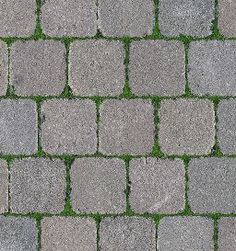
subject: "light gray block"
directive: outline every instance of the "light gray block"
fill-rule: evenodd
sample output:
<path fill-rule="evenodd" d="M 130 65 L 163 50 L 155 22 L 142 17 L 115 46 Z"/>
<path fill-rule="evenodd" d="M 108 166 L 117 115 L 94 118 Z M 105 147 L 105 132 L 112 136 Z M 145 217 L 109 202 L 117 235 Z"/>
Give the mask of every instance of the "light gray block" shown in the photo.
<path fill-rule="evenodd" d="M 219 251 L 235 251 L 236 249 L 236 218 L 226 217 L 225 218 L 221 218 L 219 221 L 219 230 L 218 239 Z"/>
<path fill-rule="evenodd" d="M 213 251 L 214 249 L 213 235 L 214 233 L 213 221 L 210 219 L 202 217 L 166 217 L 161 220 L 158 229 L 157 251 L 169 251 L 192 250 L 196 251 L 200 250 L 209 251 Z"/>
<path fill-rule="evenodd" d="M 236 160 L 229 158 L 204 158 L 200 159 L 194 159 L 190 161 L 188 175 L 189 173 L 189 187 L 188 196 L 190 204 L 191 209 L 193 212 L 204 213 L 211 213 L 215 212 L 226 213 L 236 213 L 236 185 L 235 181 L 236 173 Z"/>
<path fill-rule="evenodd" d="M 38 139 L 37 130 L 38 132 L 36 104 L 33 100 L 18 100 L 2 99 L 0 102 L 0 152 L 3 154 L 33 154 L 37 152 Z"/>
<path fill-rule="evenodd" d="M 52 160 L 41 158 L 31 158 L 25 159 L 14 161 L 11 168 L 11 182 L 10 186 L 11 200 L 11 206 L 12 212 L 19 213 L 29 213 L 33 212 L 50 213 L 58 213 L 63 211 L 65 202 L 66 190 L 66 169 L 63 161 L 58 159 Z"/>
<path fill-rule="evenodd" d="M 8 82 L 8 51 L 7 46 L 4 42 L 0 41 L 0 96 L 2 96 L 6 95 Z"/>
<path fill-rule="evenodd" d="M 73 91 L 76 95 L 85 96 L 114 96 L 118 95 L 122 93 L 125 81 L 124 51 L 124 47 L 122 43 L 117 41 L 97 40 L 86 40 L 82 41 L 78 41 L 73 44 L 70 53 L 70 78 L 69 83 Z"/>
<path fill-rule="evenodd" d="M 42 145 L 44 151 L 50 154 L 94 154 L 97 149 L 97 136 L 96 132 L 97 128 L 96 121 L 96 106 L 94 102 L 90 100 L 82 100 L 76 99 L 70 100 L 57 99 L 46 101 L 42 106 L 42 116 L 43 120 L 42 127 Z"/>
<path fill-rule="evenodd" d="M 5 251 L 36 251 L 37 249 L 37 234 L 36 223 L 34 219 L 23 217 L 10 217 L 0 216 L 0 250 Z"/>
<path fill-rule="evenodd" d="M 158 4 L 159 14 L 158 18 L 159 22 L 159 26 L 161 34 L 167 36 L 178 36 L 182 35 L 189 36 L 205 37 L 212 34 L 212 23 L 214 19 L 214 8 L 215 4 L 214 0 L 159 0 L 159 6 Z"/>
<path fill-rule="evenodd" d="M 155 14 L 154 1 L 150 0 L 125 0 L 127 1 L 119 0 L 98 0 L 98 27 L 104 36 L 117 37 L 129 36 L 132 37 L 141 37 L 152 34 L 154 26 Z"/>
<path fill-rule="evenodd" d="M 73 210 L 77 212 L 94 213 L 124 213 L 126 206 L 126 197 L 125 193 L 126 185 L 126 178 L 125 163 L 120 159 L 92 158 L 82 158 L 75 160 L 72 166 L 71 173 L 71 189 L 72 187 L 71 196 Z"/>
<path fill-rule="evenodd" d="M 34 0 L 0 0 L 0 28 L 1 26 L 0 33 L 0 37 L 10 37 L 8 36 L 14 37 L 18 36 L 19 37 L 25 37 L 33 35 L 36 25 L 36 1 Z"/>
<path fill-rule="evenodd" d="M 88 218 L 70 217 L 58 217 L 55 216 L 51 217 L 47 217 L 42 220 L 41 235 L 41 243 L 42 251 L 97 251 L 96 235 L 97 237 L 96 230 L 96 224 L 94 220 Z"/>
<path fill-rule="evenodd" d="M 200 42 L 194 42 L 190 44 L 189 55 L 189 70 L 188 75 L 189 85 L 191 90 L 193 94 L 202 96 L 205 95 L 230 96 L 235 96 L 236 94 L 235 76 L 236 76 L 236 41 L 202 41 Z"/>
<path fill-rule="evenodd" d="M 208 100 L 186 99 L 179 99 L 175 100 L 165 100 L 161 102 L 159 113 L 160 122 L 159 125 L 159 141 L 161 149 L 164 153 L 169 154 L 179 154 L 198 155 L 209 154 L 215 142 L 215 117 L 213 103 Z"/>
<path fill-rule="evenodd" d="M 9 184 L 8 179 L 8 169 L 7 164 L 5 160 L 0 160 L 0 194 L 0 213 L 3 213 L 8 211 L 8 188 Z"/>
<path fill-rule="evenodd" d="M 153 221 L 148 219 L 135 217 L 118 217 L 114 218 L 106 218 L 101 222 L 100 231 L 100 251 L 108 251 L 112 250 L 121 251 L 127 250 L 132 251 L 152 251 L 156 250 L 156 230 L 155 225 Z"/>
<path fill-rule="evenodd" d="M 23 96 L 35 96 L 42 95 L 40 96 L 58 95 L 62 93 L 64 89 L 66 82 L 66 62 L 65 53 L 66 53 L 64 44 L 59 41 L 44 41 L 27 41 L 25 42 L 19 41 L 13 44 L 10 58 L 11 62 L 10 79 L 10 83 L 14 88 L 16 94 Z"/>
<path fill-rule="evenodd" d="M 135 155 L 142 154 L 147 154 L 151 152 L 154 144 L 154 132 L 155 128 L 154 123 L 154 109 L 150 101 L 142 100 L 126 100 L 108 100 L 104 101 L 100 107 L 99 139 L 99 148 L 101 153 L 110 155 L 115 154 L 131 154 Z"/>
<path fill-rule="evenodd" d="M 158 212 L 165 213 L 176 213 L 181 211 L 184 209 L 185 191 L 185 176 L 184 166 L 182 161 L 178 159 L 172 160 L 164 160 L 153 158 L 142 158 L 140 159 L 135 159 L 131 160 L 129 168 L 130 172 L 131 190 L 129 198 L 130 200 L 131 207 L 135 212 L 139 213 L 143 213 L 147 212 L 152 213 Z"/>
<path fill-rule="evenodd" d="M 147 41 L 136 41 L 131 44 L 130 53 L 129 74 L 130 86 L 133 94 L 140 95 L 176 96 L 184 94 L 185 90 L 185 66 L 184 45 L 177 41 Z"/>

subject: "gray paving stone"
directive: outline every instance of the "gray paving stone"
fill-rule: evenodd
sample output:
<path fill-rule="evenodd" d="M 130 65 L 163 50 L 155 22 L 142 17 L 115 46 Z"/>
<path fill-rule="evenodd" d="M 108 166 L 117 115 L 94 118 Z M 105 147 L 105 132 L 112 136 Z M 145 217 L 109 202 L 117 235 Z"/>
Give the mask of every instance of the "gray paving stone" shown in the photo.
<path fill-rule="evenodd" d="M 166 217 L 161 220 L 158 229 L 157 251 L 170 251 L 191 250 L 196 250 L 213 251 L 214 249 L 213 235 L 214 233 L 213 221 L 210 219 L 202 217 Z"/>
<path fill-rule="evenodd" d="M 32 154 L 37 152 L 38 139 L 37 130 L 37 118 L 36 103 L 31 100 L 12 100 L 2 99 L 0 102 L 0 128 L 1 126 L 0 135 L 0 152 L 3 154 Z"/>
<path fill-rule="evenodd" d="M 152 251 L 156 250 L 156 241 L 155 239 L 156 231 L 154 222 L 151 220 L 143 218 L 131 217 L 128 218 L 124 217 L 118 217 L 114 218 L 106 218 L 101 222 L 100 231 L 100 247 L 101 251 L 108 251 L 112 250 L 121 251 L 125 250 L 134 251 Z"/>
<path fill-rule="evenodd" d="M 66 62 L 65 53 L 66 53 L 64 44 L 59 41 L 28 41 L 24 42 L 20 41 L 13 44 L 11 51 L 11 56 L 10 84 L 13 85 L 16 95 L 27 96 L 33 95 L 35 96 L 40 95 L 45 96 L 54 95 L 58 95 L 62 93 L 64 89 L 66 82 Z"/>
<path fill-rule="evenodd" d="M 211 35 L 212 31 L 212 22 L 214 19 L 214 7 L 215 3 L 214 0 L 159 0 L 159 26 L 161 34 L 167 36 L 178 36 L 183 35 L 190 36 L 205 37 Z"/>
<path fill-rule="evenodd" d="M 94 102 L 90 100 L 82 100 L 76 99 L 70 100 L 57 99 L 46 101 L 42 106 L 42 116 L 43 120 L 42 127 L 42 145 L 44 151 L 50 154 L 94 154 L 97 149 L 97 136 L 96 132 L 97 128 L 96 121 L 96 106 Z"/>
<path fill-rule="evenodd" d="M 98 0 L 98 27 L 104 36 L 119 37 L 127 36 L 134 37 L 141 37 L 152 34 L 154 26 L 155 14 L 154 1 L 150 0 L 125 0 L 127 1 L 119 0 Z"/>
<path fill-rule="evenodd" d="M 123 91 L 125 80 L 124 51 L 124 47 L 122 43 L 117 41 L 95 40 L 76 41 L 72 46 L 70 54 L 70 79 L 69 83 L 73 91 L 76 95 L 85 96 L 115 96 L 121 94 Z"/>
<path fill-rule="evenodd" d="M 198 95 L 207 95 L 230 96 L 236 96 L 235 74 L 236 76 L 236 41 L 202 41 L 200 42 L 194 42 L 190 44 L 189 55 L 189 71 L 188 75 L 189 85 L 193 94 Z"/>
<path fill-rule="evenodd" d="M 99 148 L 101 153 L 110 155 L 115 154 L 131 154 L 135 155 L 142 154 L 147 154 L 151 152 L 154 144 L 154 132 L 155 128 L 154 123 L 154 109 L 150 101 L 140 100 L 105 100 L 100 107 L 99 139 Z"/>
<path fill-rule="evenodd" d="M 9 186 L 8 177 L 8 171 L 7 162 L 4 160 L 0 160 L 0 185 L 1 183 L 0 190 L 0 213 L 3 213 L 8 211 L 8 184 Z"/>
<path fill-rule="evenodd" d="M 183 44 L 177 41 L 136 41 L 131 44 L 130 54 L 129 73 L 130 86 L 134 94 L 139 95 L 177 96 L 184 94 L 185 90 L 185 69 L 184 60 L 185 62 L 184 49 Z"/>
<path fill-rule="evenodd" d="M 50 217 L 42 219 L 42 226 L 41 231 L 42 229 L 41 239 L 42 251 L 97 251 L 96 235 L 97 237 L 96 230 L 96 224 L 94 220 L 88 218 L 68 217 L 57 217 Z"/>
<path fill-rule="evenodd" d="M 225 218 L 221 218 L 219 221 L 219 233 L 218 237 L 219 251 L 235 251 L 236 249 L 236 218 L 231 218 L 227 217 Z"/>
<path fill-rule="evenodd" d="M 0 96 L 4 96 L 5 95 L 7 91 L 8 79 L 8 53 L 7 46 L 4 42 L 0 41 Z"/>
<path fill-rule="evenodd" d="M 194 159 L 190 161 L 189 168 L 189 189 L 188 196 L 190 204 L 191 209 L 193 212 L 206 213 L 216 212 L 227 213 L 236 213 L 236 185 L 235 181 L 236 173 L 236 160 L 229 158 L 203 158 L 201 159 Z"/>
<path fill-rule="evenodd" d="M 92 158 L 81 158 L 74 161 L 72 166 L 71 173 L 71 182 L 72 190 L 71 194 L 72 206 L 74 211 L 90 213 L 90 212 L 97 213 L 122 213 L 125 211 L 126 203 L 125 188 L 126 190 L 126 177 L 125 164 L 122 160 L 118 159 Z"/>
<path fill-rule="evenodd" d="M 215 142 L 215 125 L 214 110 L 213 103 L 208 100 L 186 99 L 178 99 L 176 100 L 166 100 L 162 101 L 159 113 L 160 122 L 159 127 L 159 141 L 161 149 L 164 153 L 171 154 L 178 154 L 180 155 L 185 154 L 194 155 L 209 154 Z"/>
<path fill-rule="evenodd" d="M 24 37 L 30 36 L 34 34 L 34 32 L 36 24 L 36 1 L 34 0 L 0 0 L 0 28 L 1 26 L 0 33 L 0 37 L 9 37 L 9 36 L 13 37 L 17 36 Z"/>
<path fill-rule="evenodd" d="M 36 251 L 37 249 L 37 233 L 36 224 L 35 220 L 31 218 L 21 217 L 10 217 L 0 216 L 0 250 L 5 251 Z"/>
<path fill-rule="evenodd" d="M 11 199 L 11 206 L 12 212 L 19 213 L 41 212 L 44 213 L 58 213 L 63 211 L 65 202 L 66 190 L 66 169 L 63 161 L 58 159 L 52 160 L 40 158 L 32 158 L 28 159 L 18 160 L 13 163 L 11 169 L 11 183 L 10 187 Z"/>

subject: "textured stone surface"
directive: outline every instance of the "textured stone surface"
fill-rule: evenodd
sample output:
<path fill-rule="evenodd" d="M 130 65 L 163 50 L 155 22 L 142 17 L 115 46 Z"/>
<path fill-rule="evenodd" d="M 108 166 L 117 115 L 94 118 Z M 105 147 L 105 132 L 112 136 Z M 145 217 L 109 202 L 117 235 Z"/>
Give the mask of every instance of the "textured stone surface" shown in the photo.
<path fill-rule="evenodd" d="M 41 232 L 42 230 L 41 239 L 42 251 L 97 251 L 96 234 L 96 224 L 94 220 L 88 218 L 68 217 L 55 217 L 45 218 L 42 221 L 42 225 Z"/>
<path fill-rule="evenodd" d="M 176 36 L 185 35 L 192 36 L 203 37 L 211 35 L 212 22 L 214 19 L 214 0 L 159 0 L 159 25 L 160 31 L 162 35 L 171 36 Z"/>
<path fill-rule="evenodd" d="M 37 143 L 38 139 L 37 130 L 37 120 L 36 103 L 31 100 L 6 100 L 2 99 L 0 102 L 0 152 L 4 154 L 32 154 L 37 152 Z"/>
<path fill-rule="evenodd" d="M 155 10 L 154 6 L 154 2 L 151 0 L 98 0 L 98 16 L 99 18 L 98 23 L 98 27 L 104 36 L 119 37 L 128 36 L 133 37 L 137 36 L 141 37 L 143 36 L 152 34 L 154 26 L 154 15 Z"/>
<path fill-rule="evenodd" d="M 59 213 L 59 212 L 63 211 L 65 202 L 66 176 L 66 169 L 63 161 L 58 159 L 54 160 L 34 158 L 29 159 L 17 160 L 12 164 L 11 171 L 11 183 L 10 187 L 11 197 L 11 207 L 12 211 L 18 213 L 41 212 Z"/>
<path fill-rule="evenodd" d="M 141 213 L 147 212 L 152 213 L 158 212 L 167 213 L 176 213 L 184 209 L 184 204 L 185 194 L 184 175 L 185 175 L 183 162 L 177 159 L 173 160 L 163 160 L 152 158 L 143 158 L 139 159 L 132 159 L 129 166 L 130 174 L 131 188 L 131 192 L 129 197 L 132 209 L 136 212 Z"/>
<path fill-rule="evenodd" d="M 6 94 L 8 81 L 8 53 L 7 46 L 4 42 L 0 41 L 0 96 L 4 96 Z"/>
<path fill-rule="evenodd" d="M 0 213 L 3 213 L 8 211 L 8 184 L 9 186 L 8 177 L 8 171 L 7 162 L 4 160 L 0 160 L 0 194 Z"/>
<path fill-rule="evenodd" d="M 219 251 L 235 251 L 236 249 L 236 218 L 232 218 L 224 217 L 226 218 L 221 218 L 219 221 L 219 232 L 218 236 L 219 240 L 218 243 L 219 247 Z"/>
<path fill-rule="evenodd" d="M 154 142 L 154 109 L 150 101 L 140 100 L 107 100 L 102 103 L 100 110 L 99 138 L 99 144 L 100 152 L 104 154 L 146 154 L 151 152 Z"/>
<path fill-rule="evenodd" d="M 96 121 L 96 107 L 94 102 L 90 100 L 81 100 L 77 99 L 69 100 L 56 99 L 47 101 L 42 105 L 42 116 L 43 120 L 42 129 L 42 142 L 43 150 L 51 154 L 91 154 L 95 153 L 97 148 Z"/>
<path fill-rule="evenodd" d="M 236 213 L 236 185 L 235 181 L 236 173 L 236 160 L 229 158 L 203 158 L 201 159 L 194 159 L 190 161 L 188 175 L 189 173 L 189 189 L 188 196 L 190 204 L 191 209 L 193 212 L 206 213 L 216 212 L 227 213 Z"/>
<path fill-rule="evenodd" d="M 1 26 L 0 33 L 0 37 L 6 37 L 10 36 L 12 37 L 17 36 L 24 37 L 28 36 L 33 35 L 35 29 L 36 23 L 36 1 L 34 0 L 0 0 L 0 28 Z"/>
<path fill-rule="evenodd" d="M 120 251 L 126 250 L 133 251 L 151 251 L 155 250 L 156 246 L 156 242 L 155 237 L 156 233 L 155 224 L 150 220 L 143 218 L 132 217 L 128 218 L 122 217 L 115 218 L 106 218 L 101 222 L 100 233 L 100 247 L 101 251 L 113 250 Z"/>
<path fill-rule="evenodd" d="M 5 251 L 36 251 L 37 249 L 37 234 L 36 223 L 34 219 L 31 219 L 23 217 L 10 217 L 0 216 L 0 250 Z"/>
<path fill-rule="evenodd" d="M 58 95 L 62 93 L 64 89 L 66 82 L 66 70 L 65 47 L 62 42 L 56 41 L 30 41 L 24 42 L 20 41 L 13 44 L 11 51 L 11 65 L 10 84 L 13 85 L 16 94 L 24 96 L 34 95 L 35 96 L 40 95 L 44 96 L 53 95 Z"/>
<path fill-rule="evenodd" d="M 194 42 L 190 44 L 189 55 L 189 71 L 188 75 L 189 85 L 191 90 L 193 94 L 198 95 L 207 95 L 230 96 L 235 96 L 236 94 L 235 75 L 236 77 L 236 45 L 235 41 L 203 41 L 199 42 Z"/>
<path fill-rule="evenodd" d="M 139 95 L 147 95 L 176 96 L 184 94 L 185 88 L 185 82 L 184 49 L 183 45 L 179 42 L 175 41 L 139 41 L 131 43 L 130 56 L 130 61 L 129 65 L 130 75 L 129 73 L 130 86 L 134 94 Z"/>
<path fill-rule="evenodd" d="M 160 122 L 159 127 L 159 140 L 161 149 L 164 153 L 171 154 L 188 154 L 192 155 L 209 154 L 214 144 L 215 131 L 214 112 L 213 103 L 207 100 L 185 99 L 178 99 L 176 100 L 166 100 L 162 101 L 159 113 Z"/>
<path fill-rule="evenodd" d="M 214 232 L 213 225 L 213 221 L 207 218 L 201 217 L 168 217 L 161 219 L 158 230 L 157 250 L 160 251 L 193 250 L 213 251 L 214 249 L 213 236 Z"/>
<path fill-rule="evenodd" d="M 98 95 L 103 96 L 113 96 L 118 95 L 122 93 L 125 81 L 124 51 L 124 47 L 122 43 L 117 41 L 95 40 L 86 40 L 84 41 L 78 41 L 73 44 L 71 49 L 70 58 L 70 79 L 69 83 L 74 93 L 81 96 L 94 96 Z"/>

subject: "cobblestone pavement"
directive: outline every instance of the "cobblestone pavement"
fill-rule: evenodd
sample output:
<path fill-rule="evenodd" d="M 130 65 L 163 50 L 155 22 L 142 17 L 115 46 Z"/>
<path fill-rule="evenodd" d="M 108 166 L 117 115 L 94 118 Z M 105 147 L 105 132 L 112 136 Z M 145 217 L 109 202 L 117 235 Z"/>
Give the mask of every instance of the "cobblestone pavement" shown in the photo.
<path fill-rule="evenodd" d="M 236 0 L 0 0 L 0 185 L 0 251 L 7 251 L 186 251 L 236 251 Z"/>

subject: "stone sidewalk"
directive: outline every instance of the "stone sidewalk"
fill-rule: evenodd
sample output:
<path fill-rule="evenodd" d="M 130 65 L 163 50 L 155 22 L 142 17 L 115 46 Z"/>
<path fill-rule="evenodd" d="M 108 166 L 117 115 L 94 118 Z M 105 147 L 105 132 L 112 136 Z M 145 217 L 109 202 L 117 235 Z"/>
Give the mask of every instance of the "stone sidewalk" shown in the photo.
<path fill-rule="evenodd" d="M 0 251 L 176 251 L 236 251 L 236 46 L 236 0 L 0 0 L 0 219 Z"/>

